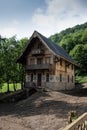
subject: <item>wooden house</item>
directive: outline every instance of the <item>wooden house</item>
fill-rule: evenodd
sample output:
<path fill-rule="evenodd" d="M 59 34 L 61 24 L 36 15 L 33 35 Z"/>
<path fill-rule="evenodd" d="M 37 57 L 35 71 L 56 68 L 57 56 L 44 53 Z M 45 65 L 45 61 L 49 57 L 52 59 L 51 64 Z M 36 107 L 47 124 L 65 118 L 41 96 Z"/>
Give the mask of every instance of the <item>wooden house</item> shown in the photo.
<path fill-rule="evenodd" d="M 29 42 L 21 55 L 18 59 L 17 62 L 22 64 L 25 66 L 26 76 L 25 86 L 28 87 L 33 87 L 33 84 L 35 87 L 48 88 L 54 90 L 63 90 L 70 89 L 74 88 L 75 84 L 74 67 L 75 64 L 73 60 L 67 53 L 63 48 L 54 43 L 49 39 L 44 36 L 38 32 L 36 31 L 34 31 L 34 32 L 29 41 Z"/>

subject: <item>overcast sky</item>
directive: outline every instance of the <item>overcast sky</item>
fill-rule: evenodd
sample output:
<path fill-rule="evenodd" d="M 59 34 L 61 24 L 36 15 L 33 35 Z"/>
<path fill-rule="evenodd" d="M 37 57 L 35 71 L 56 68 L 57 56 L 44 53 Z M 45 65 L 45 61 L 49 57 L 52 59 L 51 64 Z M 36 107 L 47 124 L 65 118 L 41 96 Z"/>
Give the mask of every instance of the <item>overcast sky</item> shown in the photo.
<path fill-rule="evenodd" d="M 69 27 L 72 27 L 78 24 L 81 24 L 87 22 L 87 0 L 0 0 L 0 34 L 4 37 L 10 37 L 16 34 L 18 39 L 25 37 L 30 37 L 32 34 L 35 29 L 47 37 L 51 35 L 59 32 Z"/>

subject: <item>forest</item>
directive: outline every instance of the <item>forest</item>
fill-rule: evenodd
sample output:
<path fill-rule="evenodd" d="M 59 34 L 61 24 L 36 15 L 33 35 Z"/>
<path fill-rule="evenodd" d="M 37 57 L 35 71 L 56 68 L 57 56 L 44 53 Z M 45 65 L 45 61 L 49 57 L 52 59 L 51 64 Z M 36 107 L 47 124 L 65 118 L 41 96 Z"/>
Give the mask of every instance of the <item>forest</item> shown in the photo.
<path fill-rule="evenodd" d="M 14 90 L 16 90 L 16 84 L 19 83 L 20 83 L 23 88 L 24 79 L 25 75 L 23 66 L 21 64 L 17 64 L 16 61 L 17 59 L 20 55 L 24 48 L 28 42 L 29 39 L 27 38 L 22 38 L 21 40 L 17 40 L 16 37 L 17 36 L 14 36 L 10 38 L 5 38 L 1 36 L 0 37 L 0 87 L 2 88 L 4 83 L 8 84 L 7 85 L 7 90 L 9 93 L 9 84 L 13 83 Z M 75 74 L 78 75 L 82 76 L 85 75 L 87 76 L 87 23 L 85 23 L 81 25 L 76 25 L 75 27 L 69 28 L 60 32 L 60 33 L 55 34 L 49 37 L 52 41 L 61 46 L 69 53 L 76 62 L 78 65 L 78 67 L 76 69 Z"/>

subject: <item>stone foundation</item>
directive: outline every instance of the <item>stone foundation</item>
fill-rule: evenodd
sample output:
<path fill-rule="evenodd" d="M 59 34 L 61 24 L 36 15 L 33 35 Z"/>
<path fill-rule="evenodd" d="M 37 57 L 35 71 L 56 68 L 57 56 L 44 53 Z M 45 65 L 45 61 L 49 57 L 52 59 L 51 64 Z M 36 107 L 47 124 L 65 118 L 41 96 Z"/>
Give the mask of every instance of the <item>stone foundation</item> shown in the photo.
<path fill-rule="evenodd" d="M 42 88 L 46 88 L 52 90 L 70 90 L 74 88 L 75 86 L 75 84 L 74 83 L 70 83 L 58 82 L 42 82 L 41 85 Z M 30 82 L 26 82 L 25 86 L 28 87 L 33 87 L 32 83 Z M 37 84 L 34 86 L 38 87 Z"/>
<path fill-rule="evenodd" d="M 51 83 L 50 82 L 46 83 L 46 88 L 48 88 L 52 90 L 70 90 L 74 88 L 75 87 L 74 83 L 67 83 L 55 82 Z"/>

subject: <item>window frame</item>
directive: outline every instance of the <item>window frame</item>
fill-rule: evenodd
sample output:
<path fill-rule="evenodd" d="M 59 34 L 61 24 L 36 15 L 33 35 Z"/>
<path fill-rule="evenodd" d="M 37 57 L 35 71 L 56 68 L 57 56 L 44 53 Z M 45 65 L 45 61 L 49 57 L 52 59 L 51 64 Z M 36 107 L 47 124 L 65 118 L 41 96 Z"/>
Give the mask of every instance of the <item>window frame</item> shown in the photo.
<path fill-rule="evenodd" d="M 43 64 L 43 59 L 41 58 L 37 58 L 37 64 Z"/>
<path fill-rule="evenodd" d="M 50 64 L 50 63 L 51 59 L 50 61 L 51 57 L 45 57 L 45 62 L 46 64 Z"/>
<path fill-rule="evenodd" d="M 36 64 L 35 63 L 35 58 L 30 58 L 30 65 Z"/>

